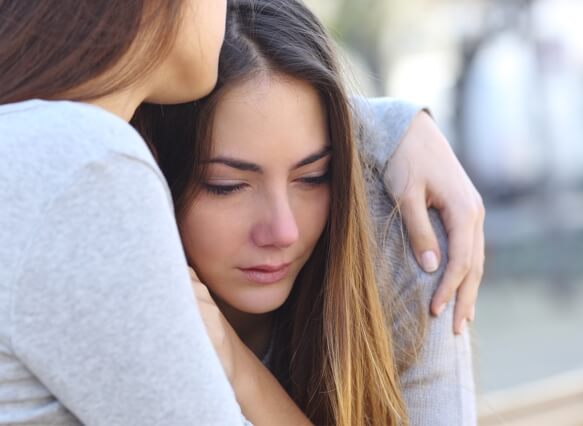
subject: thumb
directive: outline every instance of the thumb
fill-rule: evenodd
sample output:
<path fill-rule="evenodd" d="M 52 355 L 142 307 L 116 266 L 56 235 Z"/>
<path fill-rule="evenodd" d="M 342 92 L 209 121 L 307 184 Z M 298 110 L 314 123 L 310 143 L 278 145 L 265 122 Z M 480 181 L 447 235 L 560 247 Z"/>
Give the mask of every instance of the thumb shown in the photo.
<path fill-rule="evenodd" d="M 403 198 L 400 204 L 400 209 L 403 221 L 407 229 L 409 238 L 418 263 L 428 273 L 435 272 L 439 267 L 441 255 L 436 235 L 431 223 L 427 206 L 423 194 L 419 193 L 414 195 L 410 194 Z"/>

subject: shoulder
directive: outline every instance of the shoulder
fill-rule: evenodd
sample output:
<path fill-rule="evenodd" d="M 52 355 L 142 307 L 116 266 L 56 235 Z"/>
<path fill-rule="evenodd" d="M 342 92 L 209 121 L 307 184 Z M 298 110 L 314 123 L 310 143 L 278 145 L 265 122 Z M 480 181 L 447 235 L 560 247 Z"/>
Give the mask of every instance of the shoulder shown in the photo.
<path fill-rule="evenodd" d="M 93 159 L 108 153 L 115 152 L 149 162 L 154 161 L 146 145 L 140 136 L 129 124 L 118 117 L 98 107 L 79 102 L 31 100 L 14 104 L 0 106 L 0 130 L 3 137 L 2 150 L 12 149 L 15 157 L 23 157 L 34 158 L 45 155 L 50 158 L 58 158 L 62 165 L 66 165 L 68 161 L 76 162 Z"/>
<path fill-rule="evenodd" d="M 351 98 L 351 102 L 353 109 L 359 118 L 367 118 L 373 120 L 379 120 L 383 118 L 391 118 L 398 121 L 408 121 L 417 113 L 427 108 L 419 104 L 402 99 L 389 97 L 377 97 L 371 98 L 356 96 Z"/>
<path fill-rule="evenodd" d="M 371 217 L 378 249 L 378 262 L 386 264 L 390 272 L 389 280 L 396 294 L 418 292 L 422 297 L 422 302 L 428 305 L 434 292 L 440 283 L 448 260 L 447 233 L 438 212 L 434 209 L 429 209 L 429 217 L 438 241 L 441 253 L 441 260 L 438 270 L 432 273 L 425 272 L 417 261 L 397 203 L 385 189 L 376 170 L 368 170 L 366 179 Z"/>
<path fill-rule="evenodd" d="M 398 211 L 381 184 L 370 184 L 372 213 L 379 249 L 378 262 L 387 266 L 383 271 L 385 276 L 379 278 L 384 304 L 388 310 L 404 396 L 412 424 L 427 425 L 451 425 L 474 424 L 476 415 L 470 337 L 468 332 L 458 336 L 453 333 L 454 300 L 449 302 L 445 311 L 438 317 L 430 316 L 429 309 L 431 300 L 442 279 L 447 261 L 447 234 L 437 211 L 429 210 L 430 219 L 439 241 L 442 257 L 439 269 L 434 273 L 426 273 L 416 261 L 403 221 Z"/>
<path fill-rule="evenodd" d="M 0 146 L 0 178 L 6 191 L 0 191 L 0 198 L 13 197 L 15 190 L 23 198 L 34 204 L 53 194 L 71 183 L 77 175 L 91 172 L 119 157 L 125 161 L 116 161 L 117 167 L 123 169 L 125 164 L 139 162 L 146 166 L 163 182 L 164 180 L 154 159 L 142 138 L 130 125 L 118 117 L 94 106 L 77 102 L 32 100 L 19 103 L 0 106 L 0 132 L 2 139 Z"/>
<path fill-rule="evenodd" d="M 409 128 L 415 116 L 423 109 L 420 105 L 400 99 L 390 98 L 368 98 L 356 97 L 351 99 L 355 123 L 357 130 L 357 140 L 361 154 L 366 162 L 383 171 L 389 159 L 393 154 Z"/>
<path fill-rule="evenodd" d="M 86 265 L 90 258 L 99 257 L 96 240 L 97 236 L 110 244 L 100 252 L 113 251 L 136 241 L 146 227 L 164 220 L 172 230 L 173 219 L 169 194 L 162 176 L 139 136 L 121 120 L 111 120 L 108 114 L 68 102 L 36 102 L 0 106 L 0 225 L 0 256 L 8 267 L 0 269 L 0 341 L 6 337 L 5 332 L 13 327 L 8 317 L 14 315 L 15 294 L 24 273 L 45 267 L 58 269 L 64 278 L 75 265 Z M 88 256 L 78 262 L 71 260 L 70 253 L 84 253 Z M 44 248 L 49 258 L 39 263 L 37 254 Z M 114 267 L 110 264 L 97 274 Z M 56 266 L 60 260 L 62 269 Z M 141 228 L 130 233 L 136 226 Z M 49 281 L 42 279 L 43 286 Z"/>
<path fill-rule="evenodd" d="M 447 261 L 447 240 L 445 230 L 436 211 L 430 210 L 429 215 L 437 235 L 442 253 L 440 266 L 435 273 L 426 273 L 418 263 L 413 251 L 407 231 L 397 206 L 378 179 L 368 179 L 369 201 L 377 250 L 376 262 L 378 274 L 378 282 L 382 300 L 393 333 L 395 349 L 400 370 L 417 363 L 419 350 L 427 343 L 428 333 L 433 332 L 427 327 L 431 320 L 430 311 L 430 302 L 442 279 Z M 451 333 L 451 327 L 443 323 L 447 330 Z"/>
<path fill-rule="evenodd" d="M 428 111 L 426 108 L 419 104 L 402 99 L 386 97 L 371 98 L 359 97 L 352 97 L 351 102 L 353 112 L 360 125 L 364 127 L 364 132 L 366 136 L 371 132 L 392 140 L 401 138 L 408 128 L 415 115 L 422 111 Z"/>

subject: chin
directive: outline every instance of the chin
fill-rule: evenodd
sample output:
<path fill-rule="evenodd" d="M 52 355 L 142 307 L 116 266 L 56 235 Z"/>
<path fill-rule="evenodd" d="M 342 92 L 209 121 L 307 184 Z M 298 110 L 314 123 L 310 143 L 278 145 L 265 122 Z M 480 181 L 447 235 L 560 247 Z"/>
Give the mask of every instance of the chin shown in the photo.
<path fill-rule="evenodd" d="M 204 97 L 208 95 L 212 92 L 216 85 L 218 81 L 218 69 L 217 69 L 207 77 L 204 82 L 200 82 L 199 86 L 198 86 L 200 91 L 196 99 Z"/>
<path fill-rule="evenodd" d="M 266 314 L 274 311 L 281 307 L 284 303 L 286 299 L 282 300 L 278 300 L 271 302 L 267 301 L 263 303 L 253 302 L 255 303 L 240 303 L 235 306 L 239 311 L 249 314 L 259 315 L 262 314 Z"/>
<path fill-rule="evenodd" d="M 213 72 L 209 72 L 207 76 L 195 78 L 197 80 L 190 80 L 190 82 L 195 81 L 197 84 L 178 84 L 171 88 L 167 88 L 163 93 L 158 93 L 151 96 L 146 99 L 147 102 L 151 103 L 167 105 L 178 104 L 190 102 L 200 99 L 210 94 L 217 84 L 218 78 L 218 69 Z"/>
<path fill-rule="evenodd" d="M 282 289 L 277 289 L 280 291 L 274 292 L 268 292 L 262 291 L 245 294 L 238 298 L 230 301 L 231 306 L 244 313 L 257 315 L 270 313 L 281 307 L 289 297 L 290 292 Z"/>
<path fill-rule="evenodd" d="M 210 94 L 215 87 L 218 81 L 218 57 L 216 63 L 217 64 L 204 67 L 207 68 L 203 72 L 199 72 L 195 75 L 185 76 L 184 81 L 185 83 L 182 92 L 183 96 L 186 96 L 192 98 L 181 102 L 185 102 L 202 98 Z"/>

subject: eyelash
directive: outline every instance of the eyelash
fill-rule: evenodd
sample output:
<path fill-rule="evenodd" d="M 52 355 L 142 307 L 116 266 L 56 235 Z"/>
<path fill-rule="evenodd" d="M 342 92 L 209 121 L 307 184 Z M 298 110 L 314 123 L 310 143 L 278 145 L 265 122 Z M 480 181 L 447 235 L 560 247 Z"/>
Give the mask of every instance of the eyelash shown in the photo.
<path fill-rule="evenodd" d="M 239 191 L 244 188 L 244 184 L 232 185 L 218 185 L 204 184 L 206 191 L 211 194 L 221 196 L 225 196 Z"/>
<path fill-rule="evenodd" d="M 227 185 L 212 185 L 205 182 L 204 187 L 207 192 L 213 195 L 222 196 L 226 196 L 237 192 L 243 189 L 247 184 Z M 316 186 L 324 184 L 329 181 L 329 173 L 328 171 L 322 175 L 318 176 L 308 177 L 298 179 L 298 181 L 304 184 L 311 186 Z"/>
<path fill-rule="evenodd" d="M 330 177 L 329 171 L 326 171 L 323 175 L 308 177 L 302 178 L 298 180 L 301 182 L 310 185 L 315 186 L 327 183 L 329 181 L 329 177 Z"/>

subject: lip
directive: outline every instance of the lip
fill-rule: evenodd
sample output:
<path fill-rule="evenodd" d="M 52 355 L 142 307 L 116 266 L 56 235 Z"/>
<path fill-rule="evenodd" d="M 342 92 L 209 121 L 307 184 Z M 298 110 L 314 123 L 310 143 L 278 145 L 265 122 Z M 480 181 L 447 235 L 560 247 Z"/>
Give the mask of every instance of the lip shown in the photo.
<path fill-rule="evenodd" d="M 238 268 L 241 270 L 248 280 L 260 284 L 272 284 L 282 280 L 288 274 L 290 267 L 290 263 L 285 264 L 275 265 L 257 265 L 247 268 Z"/>

